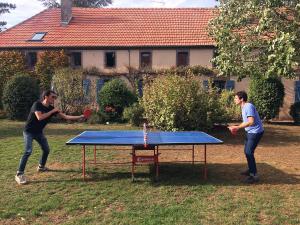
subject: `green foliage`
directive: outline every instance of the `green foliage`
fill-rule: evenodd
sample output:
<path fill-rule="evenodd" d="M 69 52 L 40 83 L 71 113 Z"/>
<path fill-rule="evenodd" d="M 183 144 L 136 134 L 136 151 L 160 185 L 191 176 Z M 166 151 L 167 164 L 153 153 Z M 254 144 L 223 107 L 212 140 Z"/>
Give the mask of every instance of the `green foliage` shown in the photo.
<path fill-rule="evenodd" d="M 144 88 L 144 92 L 142 100 L 142 105 L 145 110 L 145 115 L 150 122 L 151 125 L 163 130 L 202 130 L 207 128 L 207 123 L 208 99 L 206 94 L 202 89 L 202 87 L 198 81 L 193 77 L 183 77 L 176 75 L 170 75 L 166 76 L 159 76 L 151 83 L 147 84 Z"/>
<path fill-rule="evenodd" d="M 53 82 L 54 88 L 57 93 L 59 97 L 59 106 L 62 111 L 70 114 L 75 113 L 82 113 L 83 109 L 87 104 L 84 94 L 82 82 L 82 70 L 77 70 L 69 68 L 63 68 L 55 71 L 53 78 Z"/>
<path fill-rule="evenodd" d="M 56 69 L 57 69 L 70 66 L 69 65 L 69 60 L 67 56 L 64 52 L 63 50 L 59 51 L 45 51 L 40 54 L 39 55 L 38 60 L 35 66 L 35 71 L 38 76 L 40 83 L 41 88 L 45 90 L 50 89 L 51 85 L 52 78 Z"/>
<path fill-rule="evenodd" d="M 74 7 L 90 7 L 94 8 L 99 7 L 104 7 L 109 5 L 112 4 L 112 0 L 73 0 L 72 3 Z M 52 8 L 57 8 L 61 7 L 60 2 L 61 1 L 53 0 L 39 0 L 45 7 Z"/>
<path fill-rule="evenodd" d="M 234 91 L 223 90 L 220 95 L 219 98 L 220 106 L 224 111 L 223 119 L 223 123 L 225 122 L 236 121 L 241 119 L 241 110 L 239 106 L 234 103 L 234 98 L 235 94 Z"/>
<path fill-rule="evenodd" d="M 10 13 L 11 8 L 12 9 L 15 9 L 16 7 L 16 5 L 14 4 L 0 2 L 0 15 L 6 13 Z M 6 25 L 8 23 L 5 21 L 0 21 L 0 32 L 2 31 L 2 27 Z"/>
<path fill-rule="evenodd" d="M 235 94 L 233 91 L 223 90 L 220 94 L 218 89 L 213 87 L 211 80 L 210 80 L 209 84 L 209 88 L 207 92 L 208 98 L 208 125 L 211 126 L 214 124 L 225 124 L 232 121 L 238 120 L 240 117 L 240 107 L 238 106 L 234 103 L 234 98 Z"/>
<path fill-rule="evenodd" d="M 131 125 L 135 126 L 139 126 L 143 121 L 143 116 L 144 110 L 140 103 L 134 103 L 132 106 L 128 107 L 125 108 L 123 114 L 123 118 L 124 120 L 129 122 Z"/>
<path fill-rule="evenodd" d="M 2 101 L 3 101 L 4 108 L 7 113 L 8 118 L 13 119 L 22 120 L 26 119 L 30 111 L 32 105 L 39 97 L 39 87 L 37 81 L 33 78 L 27 75 L 17 75 L 10 79 L 7 83 L 4 88 Z"/>
<path fill-rule="evenodd" d="M 283 0 L 269 1 L 264 1 L 250 0 L 246 1 L 234 0 L 228 0 L 226 1 L 221 1 L 215 18 L 211 22 L 209 29 L 210 34 L 216 42 L 218 53 L 214 61 L 222 75 L 234 75 L 241 79 L 245 77 L 259 76 L 270 77 L 284 77 L 288 78 L 295 77 L 295 73 L 299 63 L 300 53 L 299 49 L 300 43 L 300 34 L 299 30 L 300 26 L 299 5 L 299 1 L 287 1 Z"/>
<path fill-rule="evenodd" d="M 114 79 L 104 84 L 102 88 L 99 93 L 99 102 L 98 102 L 100 109 L 101 112 L 107 114 L 109 118 L 110 121 L 117 121 L 121 119 L 124 108 L 129 106 L 135 102 L 137 101 L 137 97 L 128 89 L 126 85 L 122 80 L 118 79 Z"/>
<path fill-rule="evenodd" d="M 256 79 L 252 79 L 250 83 L 249 94 L 249 100 L 253 102 L 257 109 L 259 113 L 261 118 L 268 120 L 276 117 L 279 113 L 280 108 L 283 104 L 284 94 L 284 87 L 282 83 L 279 79 L 273 78 L 266 78 L 268 79 L 262 78 L 258 78 Z"/>
<path fill-rule="evenodd" d="M 300 102 L 295 102 L 295 103 L 291 105 L 290 110 L 290 112 L 289 112 L 291 116 L 292 116 L 295 123 L 296 124 L 300 124 Z"/>
<path fill-rule="evenodd" d="M 1 102 L 3 90 L 4 86 L 11 77 L 17 74 L 22 74 L 26 73 L 25 61 L 25 57 L 21 52 L 17 51 L 0 51 L 0 108 L 2 108 L 2 104 Z"/>

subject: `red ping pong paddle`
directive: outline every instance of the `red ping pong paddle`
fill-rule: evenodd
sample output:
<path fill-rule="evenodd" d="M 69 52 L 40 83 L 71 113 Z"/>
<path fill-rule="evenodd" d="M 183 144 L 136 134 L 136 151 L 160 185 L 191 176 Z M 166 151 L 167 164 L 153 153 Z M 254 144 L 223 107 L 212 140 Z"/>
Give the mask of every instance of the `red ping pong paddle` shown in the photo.
<path fill-rule="evenodd" d="M 86 108 L 83 113 L 85 119 L 88 119 L 91 115 L 92 113 L 91 109 L 87 108 Z"/>
<path fill-rule="evenodd" d="M 228 127 L 228 128 L 233 136 L 236 136 L 237 134 L 238 129 L 237 131 L 237 129 L 233 129 Z"/>

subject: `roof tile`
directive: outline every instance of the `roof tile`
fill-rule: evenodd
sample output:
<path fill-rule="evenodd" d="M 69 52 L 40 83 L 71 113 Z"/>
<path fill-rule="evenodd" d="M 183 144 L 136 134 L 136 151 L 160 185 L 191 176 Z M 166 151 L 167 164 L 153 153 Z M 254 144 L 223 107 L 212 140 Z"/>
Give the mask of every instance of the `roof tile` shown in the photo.
<path fill-rule="evenodd" d="M 210 19 L 214 17 L 214 8 L 78 8 L 74 7 L 72 13 L 73 17 L 68 26 L 61 26 L 60 21 L 60 9 L 47 9 L 27 20 L 1 33 L 0 34 L 0 48 L 28 48 L 37 47 L 41 48 L 54 47 L 134 47 L 195 46 L 209 46 L 214 45 L 213 40 L 208 36 L 207 27 Z M 43 40 L 38 42 L 28 41 L 35 32 L 47 32 Z"/>

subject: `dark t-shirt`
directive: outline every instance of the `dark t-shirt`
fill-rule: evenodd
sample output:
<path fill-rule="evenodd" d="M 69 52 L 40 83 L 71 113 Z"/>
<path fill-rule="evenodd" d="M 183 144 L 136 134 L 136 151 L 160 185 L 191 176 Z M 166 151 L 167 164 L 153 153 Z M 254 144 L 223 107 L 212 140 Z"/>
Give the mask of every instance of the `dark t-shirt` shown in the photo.
<path fill-rule="evenodd" d="M 55 108 L 54 107 L 50 105 L 47 107 L 43 105 L 40 101 L 36 101 L 32 106 L 28 117 L 25 126 L 24 131 L 31 133 L 38 134 L 42 133 L 44 128 L 53 116 L 58 114 L 59 113 L 54 113 L 47 118 L 39 121 L 34 113 L 38 111 L 43 113 L 43 114 L 48 112 Z"/>

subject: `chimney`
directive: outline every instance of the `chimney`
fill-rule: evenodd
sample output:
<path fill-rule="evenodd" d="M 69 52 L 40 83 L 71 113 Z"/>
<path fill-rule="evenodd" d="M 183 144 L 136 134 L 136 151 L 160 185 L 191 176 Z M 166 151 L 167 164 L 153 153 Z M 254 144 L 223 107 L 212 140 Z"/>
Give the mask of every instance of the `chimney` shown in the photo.
<path fill-rule="evenodd" d="M 63 26 L 67 26 L 71 20 L 72 18 L 72 0 L 61 0 L 61 25 Z"/>

